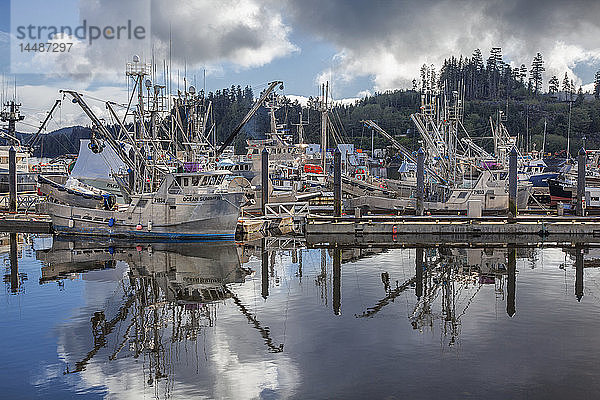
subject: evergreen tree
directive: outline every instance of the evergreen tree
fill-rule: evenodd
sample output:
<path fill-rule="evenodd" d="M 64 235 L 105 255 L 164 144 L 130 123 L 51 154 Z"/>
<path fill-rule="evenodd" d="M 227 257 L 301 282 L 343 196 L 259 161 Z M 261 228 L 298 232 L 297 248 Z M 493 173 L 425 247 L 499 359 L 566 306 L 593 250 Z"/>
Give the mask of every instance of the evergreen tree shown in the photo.
<path fill-rule="evenodd" d="M 552 94 L 556 94 L 559 90 L 560 82 L 556 76 L 552 76 L 552 77 L 549 82 L 549 93 Z"/>
<path fill-rule="evenodd" d="M 582 87 L 580 86 L 577 92 L 577 97 L 575 101 L 576 104 L 579 105 L 583 103 L 585 97 L 583 91 Z"/>
<path fill-rule="evenodd" d="M 571 89 L 570 80 L 569 80 L 567 72 L 565 72 L 565 74 L 564 78 L 562 82 L 562 90 L 565 94 L 565 96 L 569 93 Z"/>
<path fill-rule="evenodd" d="M 526 68 L 525 64 L 522 64 L 520 68 L 520 80 L 522 85 L 525 86 L 525 82 L 527 81 L 527 66 Z"/>
<path fill-rule="evenodd" d="M 534 57 L 530 73 L 530 81 L 535 95 L 537 95 L 542 88 L 542 74 L 545 69 L 543 66 L 543 61 L 541 53 L 538 52 L 536 56 Z"/>
<path fill-rule="evenodd" d="M 594 84 L 594 95 L 596 99 L 600 99 L 600 71 L 598 71 L 595 73 Z"/>

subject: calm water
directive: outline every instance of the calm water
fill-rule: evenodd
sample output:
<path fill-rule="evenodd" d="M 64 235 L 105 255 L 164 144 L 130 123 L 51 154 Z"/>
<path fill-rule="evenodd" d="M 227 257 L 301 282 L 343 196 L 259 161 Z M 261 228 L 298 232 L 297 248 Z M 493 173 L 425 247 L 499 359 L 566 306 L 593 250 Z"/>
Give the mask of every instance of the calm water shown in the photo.
<path fill-rule="evenodd" d="M 466 398 L 597 398 L 600 388 L 600 280 L 600 250 L 584 248 L 454 248 L 430 246 L 424 249 L 306 249 L 301 242 L 267 241 L 245 246 L 227 244 L 134 245 L 72 242 L 18 236 L 11 261 L 9 240 L 1 247 L 5 287 L 0 315 L 1 398 L 69 398 L 85 395 L 90 398 L 170 398 L 264 399 L 380 398 L 443 399 Z"/>

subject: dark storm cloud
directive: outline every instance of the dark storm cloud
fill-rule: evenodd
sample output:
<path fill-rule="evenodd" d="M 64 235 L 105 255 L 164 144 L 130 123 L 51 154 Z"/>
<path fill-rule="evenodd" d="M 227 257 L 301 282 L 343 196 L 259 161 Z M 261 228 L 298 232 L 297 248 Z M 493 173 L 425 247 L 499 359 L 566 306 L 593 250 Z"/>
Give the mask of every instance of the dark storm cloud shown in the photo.
<path fill-rule="evenodd" d="M 307 0 L 286 2 L 286 14 L 294 28 L 332 42 L 340 48 L 340 61 L 332 72 L 342 75 L 344 80 L 357 75 L 373 75 L 376 88 L 383 89 L 407 85 L 410 80 L 418 75 L 418 67 L 424 63 L 439 63 L 446 57 L 459 54 L 468 55 L 477 47 L 485 53 L 493 46 L 503 47 L 506 61 L 529 65 L 534 55 L 539 51 L 544 55 L 548 74 L 572 74 L 572 69 L 577 62 L 596 62 L 600 54 L 600 45 L 597 41 L 600 31 L 600 2 L 586 1 L 534 1 L 520 0 L 498 1 L 359 1 L 330 0 L 326 2 Z"/>

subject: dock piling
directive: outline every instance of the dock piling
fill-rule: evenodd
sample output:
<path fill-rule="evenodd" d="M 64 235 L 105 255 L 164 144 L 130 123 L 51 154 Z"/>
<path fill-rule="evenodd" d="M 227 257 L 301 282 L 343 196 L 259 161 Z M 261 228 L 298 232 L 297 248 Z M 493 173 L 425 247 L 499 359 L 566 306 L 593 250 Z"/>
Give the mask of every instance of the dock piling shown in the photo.
<path fill-rule="evenodd" d="M 9 211 L 13 213 L 17 211 L 17 187 L 16 164 L 16 152 L 15 148 L 11 146 L 9 150 Z"/>
<path fill-rule="evenodd" d="M 415 211 L 417 216 L 424 216 L 424 159 L 425 155 L 423 150 L 424 149 L 420 148 L 417 154 L 417 182 L 416 191 L 417 189 L 416 198 L 416 204 Z"/>
<path fill-rule="evenodd" d="M 578 153 L 578 160 L 577 181 L 576 216 L 585 216 L 585 191 L 586 179 L 585 175 L 586 161 L 586 152 L 584 148 L 581 148 Z"/>
<path fill-rule="evenodd" d="M 341 205 L 342 197 L 342 193 L 341 186 L 342 188 L 341 177 L 341 151 L 337 147 L 334 153 L 334 217 L 340 217 L 341 215 L 342 203 Z"/>
<path fill-rule="evenodd" d="M 269 163 L 269 153 L 266 147 L 262 149 L 261 158 L 261 187 L 262 193 L 261 191 L 262 197 L 261 196 L 262 212 L 265 216 L 266 205 L 269 201 L 269 167 L 268 169 Z"/>
<path fill-rule="evenodd" d="M 516 218 L 518 210 L 517 209 L 517 151 L 515 147 L 513 147 L 509 155 L 509 205 L 508 213 L 510 218 Z"/>

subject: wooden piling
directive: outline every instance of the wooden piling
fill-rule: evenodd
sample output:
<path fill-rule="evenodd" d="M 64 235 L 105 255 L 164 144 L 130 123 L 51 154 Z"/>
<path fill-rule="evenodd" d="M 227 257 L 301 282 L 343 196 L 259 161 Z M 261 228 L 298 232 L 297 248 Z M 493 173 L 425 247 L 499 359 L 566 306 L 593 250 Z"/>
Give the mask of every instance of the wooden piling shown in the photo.
<path fill-rule="evenodd" d="M 341 204 L 342 198 L 341 159 L 341 151 L 337 147 L 334 153 L 334 216 L 339 217 L 341 216 L 342 202 Z"/>
<path fill-rule="evenodd" d="M 508 214 L 510 218 L 516 218 L 518 210 L 517 209 L 517 151 L 515 147 L 513 147 L 509 155 L 509 203 Z"/>
<path fill-rule="evenodd" d="M 420 148 L 417 155 L 417 168 L 416 205 L 415 209 L 417 216 L 422 216 L 424 213 L 424 158 L 425 154 L 422 148 Z"/>
<path fill-rule="evenodd" d="M 262 150 L 261 157 L 262 162 L 261 167 L 261 183 L 262 195 L 261 199 L 262 205 L 262 212 L 265 216 L 266 205 L 269 201 L 269 157 L 269 153 L 266 147 Z"/>
<path fill-rule="evenodd" d="M 578 153 L 578 162 L 577 179 L 577 183 L 576 216 L 585 216 L 585 191 L 586 179 L 585 175 L 586 161 L 586 152 L 584 148 L 581 148 Z"/>
<path fill-rule="evenodd" d="M 16 150 L 11 146 L 9 150 L 9 211 L 13 213 L 17 212 L 17 186 L 16 163 Z"/>

